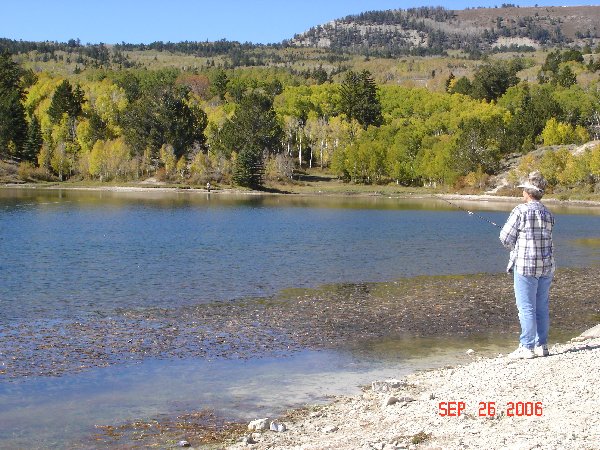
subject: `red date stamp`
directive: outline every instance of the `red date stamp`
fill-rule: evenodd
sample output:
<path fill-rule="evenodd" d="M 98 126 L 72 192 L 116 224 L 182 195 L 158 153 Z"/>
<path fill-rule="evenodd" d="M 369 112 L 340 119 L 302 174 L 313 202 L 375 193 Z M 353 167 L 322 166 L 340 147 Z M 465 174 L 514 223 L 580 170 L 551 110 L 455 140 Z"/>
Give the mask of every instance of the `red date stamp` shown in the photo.
<path fill-rule="evenodd" d="M 542 402 L 528 402 L 518 401 L 514 402 L 510 401 L 503 405 L 498 405 L 493 401 L 484 402 L 482 401 L 478 403 L 478 409 L 477 413 L 479 417 L 493 417 L 504 414 L 508 417 L 529 417 L 534 416 L 541 417 L 543 414 L 543 406 Z M 449 401 L 447 402 L 440 402 L 438 406 L 439 415 L 443 417 L 460 417 L 467 409 L 467 404 L 463 401 Z"/>

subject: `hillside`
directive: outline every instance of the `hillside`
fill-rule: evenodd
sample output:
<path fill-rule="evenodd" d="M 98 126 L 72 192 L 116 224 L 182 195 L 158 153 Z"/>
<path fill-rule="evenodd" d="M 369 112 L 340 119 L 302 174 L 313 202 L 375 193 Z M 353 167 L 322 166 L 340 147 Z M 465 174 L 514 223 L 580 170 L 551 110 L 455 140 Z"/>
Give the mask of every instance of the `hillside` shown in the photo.
<path fill-rule="evenodd" d="M 500 8 L 478 8 L 462 10 L 448 10 L 442 7 L 427 7 L 381 11 L 368 11 L 338 19 L 325 24 L 319 24 L 280 43 L 265 45 L 222 40 L 215 42 L 179 42 L 125 43 L 110 45 L 101 43 L 85 44 L 73 39 L 66 43 L 20 41 L 0 38 L 0 50 L 7 50 L 13 54 L 26 54 L 37 63 L 57 62 L 69 64 L 78 70 L 89 67 L 124 68 L 152 66 L 157 54 L 173 54 L 193 58 L 182 63 L 188 68 L 200 69 L 213 66 L 235 67 L 254 66 L 288 66 L 295 62 L 314 59 L 333 65 L 342 65 L 351 54 L 391 58 L 402 56 L 436 56 L 459 52 L 472 57 L 479 57 L 490 52 L 516 51 L 520 52 L 566 46 L 572 47 L 597 46 L 600 42 L 600 6 L 552 7 L 515 7 L 506 5 Z"/>
<path fill-rule="evenodd" d="M 441 7 L 426 7 L 403 10 L 370 11 L 336 20 L 329 23 L 316 26 L 301 34 L 296 35 L 288 44 L 293 46 L 325 48 L 336 51 L 384 56 L 413 55 L 440 55 L 452 49 L 472 53 L 506 50 L 533 50 L 543 46 L 584 45 L 595 45 L 600 39 L 600 6 L 582 6 L 578 7 L 523 7 L 482 8 L 462 10 L 448 10 Z"/>

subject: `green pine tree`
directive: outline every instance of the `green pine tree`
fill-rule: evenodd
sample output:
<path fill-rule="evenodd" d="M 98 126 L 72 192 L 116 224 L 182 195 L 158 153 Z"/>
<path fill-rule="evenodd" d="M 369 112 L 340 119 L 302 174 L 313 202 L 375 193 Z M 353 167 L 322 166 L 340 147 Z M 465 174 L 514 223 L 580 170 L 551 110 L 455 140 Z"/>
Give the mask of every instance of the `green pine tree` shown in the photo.
<path fill-rule="evenodd" d="M 275 154 L 281 150 L 282 130 L 273 108 L 273 98 L 259 92 L 253 92 L 244 96 L 233 117 L 225 123 L 217 134 L 216 151 L 226 155 L 235 150 L 238 154 L 234 168 L 233 180 L 237 185 L 256 188 L 262 184 L 264 171 L 264 158 L 267 153 Z"/>
<path fill-rule="evenodd" d="M 27 137 L 23 150 L 23 159 L 33 163 L 37 161 L 37 156 L 43 144 L 43 140 L 40 122 L 35 115 L 32 115 L 29 125 L 28 124 Z"/>
<path fill-rule="evenodd" d="M 21 157 L 23 147 L 27 134 L 27 123 L 25 117 L 25 111 L 22 103 L 25 93 L 22 87 L 21 78 L 23 73 L 20 67 L 13 61 L 9 52 L 0 54 L 0 156 L 8 156 L 9 153 L 17 158 Z"/>
<path fill-rule="evenodd" d="M 233 170 L 232 179 L 235 184 L 246 187 L 257 188 L 261 186 L 263 182 L 264 170 L 264 160 L 261 150 L 254 148 L 245 148 L 241 150 L 236 159 L 235 165 Z"/>
<path fill-rule="evenodd" d="M 356 120 L 365 130 L 369 125 L 378 126 L 383 124 L 382 108 L 377 93 L 377 87 L 369 71 L 365 70 L 360 73 L 349 71 L 346 76 L 340 87 L 340 103 L 339 108 L 341 113 L 345 114 L 349 121 Z"/>
<path fill-rule="evenodd" d="M 55 90 L 50 106 L 48 110 L 48 114 L 54 124 L 56 124 L 60 122 L 64 114 L 67 114 L 70 119 L 74 119 L 78 117 L 82 114 L 82 106 L 84 102 L 84 94 L 78 85 L 74 89 L 68 80 L 64 80 Z"/>

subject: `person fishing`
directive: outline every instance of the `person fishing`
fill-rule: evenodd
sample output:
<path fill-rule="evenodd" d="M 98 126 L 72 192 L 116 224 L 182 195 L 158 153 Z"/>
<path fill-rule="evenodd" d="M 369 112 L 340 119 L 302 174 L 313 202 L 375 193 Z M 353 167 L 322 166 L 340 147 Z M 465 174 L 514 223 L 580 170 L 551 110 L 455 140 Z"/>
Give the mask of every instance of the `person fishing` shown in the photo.
<path fill-rule="evenodd" d="M 501 230 L 499 238 L 504 247 L 511 250 L 507 272 L 513 272 L 514 280 L 514 290 L 521 330 L 519 347 L 507 356 L 511 359 L 529 359 L 538 356 L 548 356 L 549 308 L 549 293 L 555 270 L 552 235 L 555 220 L 553 215 L 541 201 L 548 183 L 538 170 L 530 173 L 527 181 L 517 187 L 523 188 L 524 203 L 515 207 Z"/>

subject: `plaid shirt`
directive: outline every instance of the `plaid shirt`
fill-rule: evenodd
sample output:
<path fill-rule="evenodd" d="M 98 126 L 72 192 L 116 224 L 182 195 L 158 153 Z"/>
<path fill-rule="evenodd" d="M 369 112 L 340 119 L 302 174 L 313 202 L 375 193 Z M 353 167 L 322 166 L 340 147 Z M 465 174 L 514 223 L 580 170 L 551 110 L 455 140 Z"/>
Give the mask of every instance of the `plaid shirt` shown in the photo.
<path fill-rule="evenodd" d="M 505 247 L 511 250 L 507 271 L 511 272 L 514 268 L 520 275 L 537 277 L 553 273 L 555 268 L 553 253 L 552 231 L 554 224 L 554 215 L 540 202 L 534 201 L 518 205 L 513 209 L 499 236 L 500 240 Z"/>

